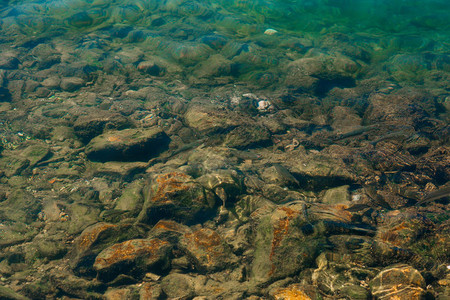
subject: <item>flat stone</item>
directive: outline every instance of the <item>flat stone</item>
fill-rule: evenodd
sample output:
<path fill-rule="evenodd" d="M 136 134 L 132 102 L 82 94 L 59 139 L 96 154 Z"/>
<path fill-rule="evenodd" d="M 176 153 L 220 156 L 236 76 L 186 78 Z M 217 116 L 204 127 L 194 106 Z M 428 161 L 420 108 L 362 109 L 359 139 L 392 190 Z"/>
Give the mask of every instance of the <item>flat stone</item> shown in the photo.
<path fill-rule="evenodd" d="M 60 84 L 60 88 L 65 91 L 72 92 L 80 88 L 85 85 L 85 80 L 81 78 L 77 77 L 64 77 L 63 79 L 62 77 Z"/>
<path fill-rule="evenodd" d="M 305 184 L 308 189 L 314 189 L 314 187 L 323 186 L 328 186 L 332 184 L 344 184 L 356 181 L 356 175 L 349 171 L 342 159 L 330 157 L 329 155 L 319 154 L 308 154 L 306 155 L 301 155 L 292 160 L 289 165 L 290 165 L 289 171 L 298 178 L 301 185 Z"/>
<path fill-rule="evenodd" d="M 164 277 L 161 283 L 162 289 L 167 296 L 171 299 L 191 299 L 194 295 L 195 278 L 186 274 L 174 273 Z"/>
<path fill-rule="evenodd" d="M 144 282 L 141 287 L 139 291 L 139 295 L 141 300 L 148 299 L 163 299 L 163 292 L 159 284 L 156 284 L 152 282 Z"/>
<path fill-rule="evenodd" d="M 301 203 L 286 206 L 279 206 L 273 212 L 269 212 L 262 207 L 263 212 L 260 215 L 256 210 L 252 215 L 253 221 L 256 227 L 256 236 L 254 242 L 255 252 L 250 275 L 253 280 L 260 282 L 265 282 L 290 276 L 312 264 L 321 246 L 324 241 L 322 237 L 307 231 L 306 235 L 302 227 L 309 225 L 303 212 L 305 206 Z"/>
<path fill-rule="evenodd" d="M 0 165 L 5 171 L 5 175 L 9 177 L 20 174 L 23 170 L 29 170 L 46 157 L 50 154 L 49 147 L 45 143 L 33 142 L 29 142 L 29 146 L 12 150 L 4 150 L 0 159 Z"/>
<path fill-rule="evenodd" d="M 168 242 L 157 239 L 135 239 L 116 244 L 103 250 L 95 259 L 94 268 L 98 273 L 98 277 L 104 281 L 111 281 L 120 274 L 124 274 L 139 278 L 146 272 L 162 273 L 168 267 L 169 261 L 169 257 L 172 247 Z"/>
<path fill-rule="evenodd" d="M 56 76 L 52 76 L 52 77 L 47 78 L 41 82 L 41 85 L 48 88 L 53 89 L 57 88 L 60 86 L 61 82 L 60 78 Z"/>
<path fill-rule="evenodd" d="M 123 191 L 121 196 L 117 200 L 115 204 L 115 209 L 119 210 L 135 212 L 141 208 L 143 203 L 143 198 L 142 194 L 143 182 L 138 180 L 131 183 L 127 185 Z"/>
<path fill-rule="evenodd" d="M 143 209 L 138 218 L 138 221 L 153 224 L 162 219 L 173 219 L 182 223 L 188 224 L 201 222 L 211 214 L 215 205 L 214 195 L 197 182 L 190 176 L 180 172 L 170 172 L 168 173 L 156 175 L 147 185 L 144 189 L 144 196 L 145 200 Z"/>
<path fill-rule="evenodd" d="M 128 178 L 140 172 L 143 172 L 148 166 L 148 162 L 124 162 L 110 161 L 105 163 L 91 162 L 88 166 L 87 172 L 93 176 L 100 176 L 118 178 Z"/>
<path fill-rule="evenodd" d="M 350 199 L 349 186 L 345 185 L 346 186 L 342 186 L 326 190 L 326 191 L 322 199 L 322 202 L 326 204 L 332 204 L 330 205 L 337 204 L 349 205 L 351 204 Z"/>
<path fill-rule="evenodd" d="M 394 265 L 382 270 L 370 283 L 372 293 L 376 298 L 381 300 L 394 299 L 408 299 L 415 300 L 424 299 L 426 283 L 419 271 L 408 265 Z"/>
<path fill-rule="evenodd" d="M 237 114 L 230 111 L 213 106 L 197 105 L 192 105 L 187 111 L 185 115 L 185 119 L 188 126 L 197 130 L 204 133 L 213 133 L 217 131 L 225 131 L 229 129 L 240 125 L 240 120 Z"/>
<path fill-rule="evenodd" d="M 100 222 L 85 229 L 74 241 L 74 246 L 69 254 L 70 259 L 70 265 L 76 274 L 88 275 L 93 273 L 93 266 L 96 256 L 104 249 L 116 243 L 121 242 L 127 239 L 134 238 L 141 236 L 143 234 L 139 230 L 139 228 L 130 224 L 121 224 L 117 225 L 101 222 Z"/>
<path fill-rule="evenodd" d="M 73 126 L 75 133 L 84 143 L 88 143 L 94 137 L 101 134 L 105 129 L 112 130 L 119 130 L 124 129 L 131 126 L 131 122 L 125 117 L 118 113 L 107 111 L 102 110 L 92 109 L 89 114 L 80 116 L 75 122 Z"/>
<path fill-rule="evenodd" d="M 90 141 L 86 148 L 86 153 L 89 159 L 95 161 L 107 162 L 108 161 L 146 161 L 167 149 L 170 139 L 161 129 L 154 127 L 150 128 L 144 129 L 127 129 L 119 131 L 111 131 L 96 137 Z"/>
<path fill-rule="evenodd" d="M 237 258 L 231 251 L 231 249 L 219 235 L 216 231 L 207 228 L 203 228 L 198 230 L 184 234 L 181 238 L 178 246 L 183 249 L 192 260 L 196 268 L 201 271 L 211 272 L 221 270 L 227 267 L 230 267 L 237 263 Z"/>

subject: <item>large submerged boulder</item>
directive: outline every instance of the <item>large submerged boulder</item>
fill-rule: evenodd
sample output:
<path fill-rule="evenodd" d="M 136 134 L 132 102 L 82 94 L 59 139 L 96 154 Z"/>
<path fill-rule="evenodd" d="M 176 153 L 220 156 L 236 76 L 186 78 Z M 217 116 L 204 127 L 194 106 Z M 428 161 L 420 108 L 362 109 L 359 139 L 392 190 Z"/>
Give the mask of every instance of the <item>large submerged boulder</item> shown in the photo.
<path fill-rule="evenodd" d="M 96 137 L 87 145 L 86 152 L 88 158 L 94 161 L 106 162 L 109 161 L 146 161 L 167 149 L 170 139 L 161 129 L 154 127 L 150 128 L 144 129 L 127 129 L 120 131 L 113 131 L 105 133 Z"/>

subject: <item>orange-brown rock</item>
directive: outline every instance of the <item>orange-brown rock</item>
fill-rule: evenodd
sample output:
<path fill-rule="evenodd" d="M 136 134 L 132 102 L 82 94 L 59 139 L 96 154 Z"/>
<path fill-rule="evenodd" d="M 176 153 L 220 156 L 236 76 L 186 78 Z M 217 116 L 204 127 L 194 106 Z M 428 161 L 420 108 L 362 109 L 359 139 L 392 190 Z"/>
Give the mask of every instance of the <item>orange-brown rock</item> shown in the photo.
<path fill-rule="evenodd" d="M 311 298 L 303 291 L 302 287 L 298 284 L 293 284 L 284 288 L 280 288 L 278 289 L 271 295 L 273 300 L 311 300 Z"/>
<path fill-rule="evenodd" d="M 161 299 L 163 294 L 162 290 L 160 286 L 152 282 L 146 282 L 142 284 L 142 285 L 139 292 L 139 299 L 142 300 L 148 300 Z"/>
<path fill-rule="evenodd" d="M 203 186 L 198 183 L 190 176 L 181 172 L 170 172 L 168 173 L 156 175 L 148 184 L 144 191 L 145 203 L 142 211 L 137 219 L 142 222 L 153 224 L 162 219 L 173 219 L 179 222 L 188 224 L 200 222 L 205 219 L 212 210 L 215 204 L 215 200 L 213 194 L 207 191 Z"/>
<path fill-rule="evenodd" d="M 122 224 L 118 225 L 101 222 L 90 226 L 83 231 L 80 236 L 75 239 L 73 248 L 69 255 L 71 259 L 70 264 L 74 271 L 78 274 L 88 274 L 93 273 L 92 267 L 96 256 L 104 249 L 114 244 L 128 239 L 142 236 L 142 233 L 139 228 L 130 224 Z"/>
<path fill-rule="evenodd" d="M 216 271 L 232 265 L 237 262 L 237 257 L 232 253 L 230 248 L 215 230 L 206 228 L 202 228 L 184 234 L 180 240 L 179 245 L 193 261 L 196 268 L 202 271 Z"/>
<path fill-rule="evenodd" d="M 110 281 L 120 274 L 125 274 L 140 278 L 144 272 L 150 271 L 158 273 L 167 268 L 172 247 L 169 242 L 157 239 L 135 239 L 116 244 L 102 251 L 95 259 L 94 267 L 98 274 L 99 279 L 106 281 Z"/>
<path fill-rule="evenodd" d="M 162 220 L 155 224 L 149 233 L 152 238 L 156 238 L 168 241 L 174 244 L 177 244 L 180 238 L 184 235 L 192 232 L 188 226 L 169 220 Z"/>
<path fill-rule="evenodd" d="M 256 220 L 256 237 L 254 241 L 255 248 L 254 257 L 252 264 L 251 276 L 257 281 L 265 281 L 288 276 L 310 265 L 313 261 L 319 248 L 320 243 L 323 243 L 323 239 L 315 235 L 306 218 L 304 203 L 299 202 L 288 206 L 279 206 L 273 212 L 260 216 Z"/>

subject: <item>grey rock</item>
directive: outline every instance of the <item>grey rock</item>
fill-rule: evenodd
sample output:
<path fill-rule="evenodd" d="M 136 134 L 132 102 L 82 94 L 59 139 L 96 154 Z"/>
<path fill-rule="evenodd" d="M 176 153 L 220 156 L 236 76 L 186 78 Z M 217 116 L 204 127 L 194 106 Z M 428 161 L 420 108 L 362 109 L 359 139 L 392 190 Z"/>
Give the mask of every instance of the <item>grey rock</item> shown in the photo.
<path fill-rule="evenodd" d="M 137 212 L 142 207 L 143 201 L 142 190 L 144 184 L 142 180 L 138 180 L 131 183 L 126 186 L 121 195 L 115 204 L 115 209 L 126 211 Z"/>
<path fill-rule="evenodd" d="M 60 78 L 56 76 L 52 76 L 52 77 L 47 78 L 42 81 L 41 84 L 41 85 L 50 89 L 54 89 L 59 88 L 60 84 L 61 84 L 61 80 Z"/>
<path fill-rule="evenodd" d="M 65 91 L 72 92 L 84 86 L 86 83 L 84 79 L 77 77 L 65 77 L 61 79 L 60 88 Z"/>
<path fill-rule="evenodd" d="M 86 153 L 89 159 L 102 162 L 113 161 L 146 161 L 167 149 L 170 139 L 162 130 L 156 127 L 141 129 L 127 129 L 119 131 L 111 131 L 98 136 L 90 141 L 86 148 Z"/>
<path fill-rule="evenodd" d="M 161 283 L 161 287 L 165 294 L 170 298 L 187 299 L 191 298 L 195 295 L 194 290 L 195 283 L 199 280 L 199 278 L 195 279 L 195 278 L 186 274 L 173 273 L 168 275 L 164 277 Z"/>
<path fill-rule="evenodd" d="M 73 126 L 75 133 L 84 143 L 88 143 L 91 139 L 100 134 L 106 129 L 111 130 L 117 130 L 124 129 L 131 126 L 131 122 L 125 117 L 118 113 L 95 109 L 92 109 L 89 114 L 83 115 L 78 118 L 75 122 Z"/>

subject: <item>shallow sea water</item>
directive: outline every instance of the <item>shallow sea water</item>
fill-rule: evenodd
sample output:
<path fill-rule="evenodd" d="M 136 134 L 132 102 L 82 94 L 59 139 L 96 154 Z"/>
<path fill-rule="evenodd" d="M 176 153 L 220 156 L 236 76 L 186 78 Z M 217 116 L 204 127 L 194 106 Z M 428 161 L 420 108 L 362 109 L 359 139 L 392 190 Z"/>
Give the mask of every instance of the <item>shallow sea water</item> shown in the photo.
<path fill-rule="evenodd" d="M 163 0 L 85 0 L 10 1 L 0 0 L 0 299 L 435 299 L 450 297 L 450 220 L 449 209 L 450 163 L 450 1 L 441 0 Z"/>

